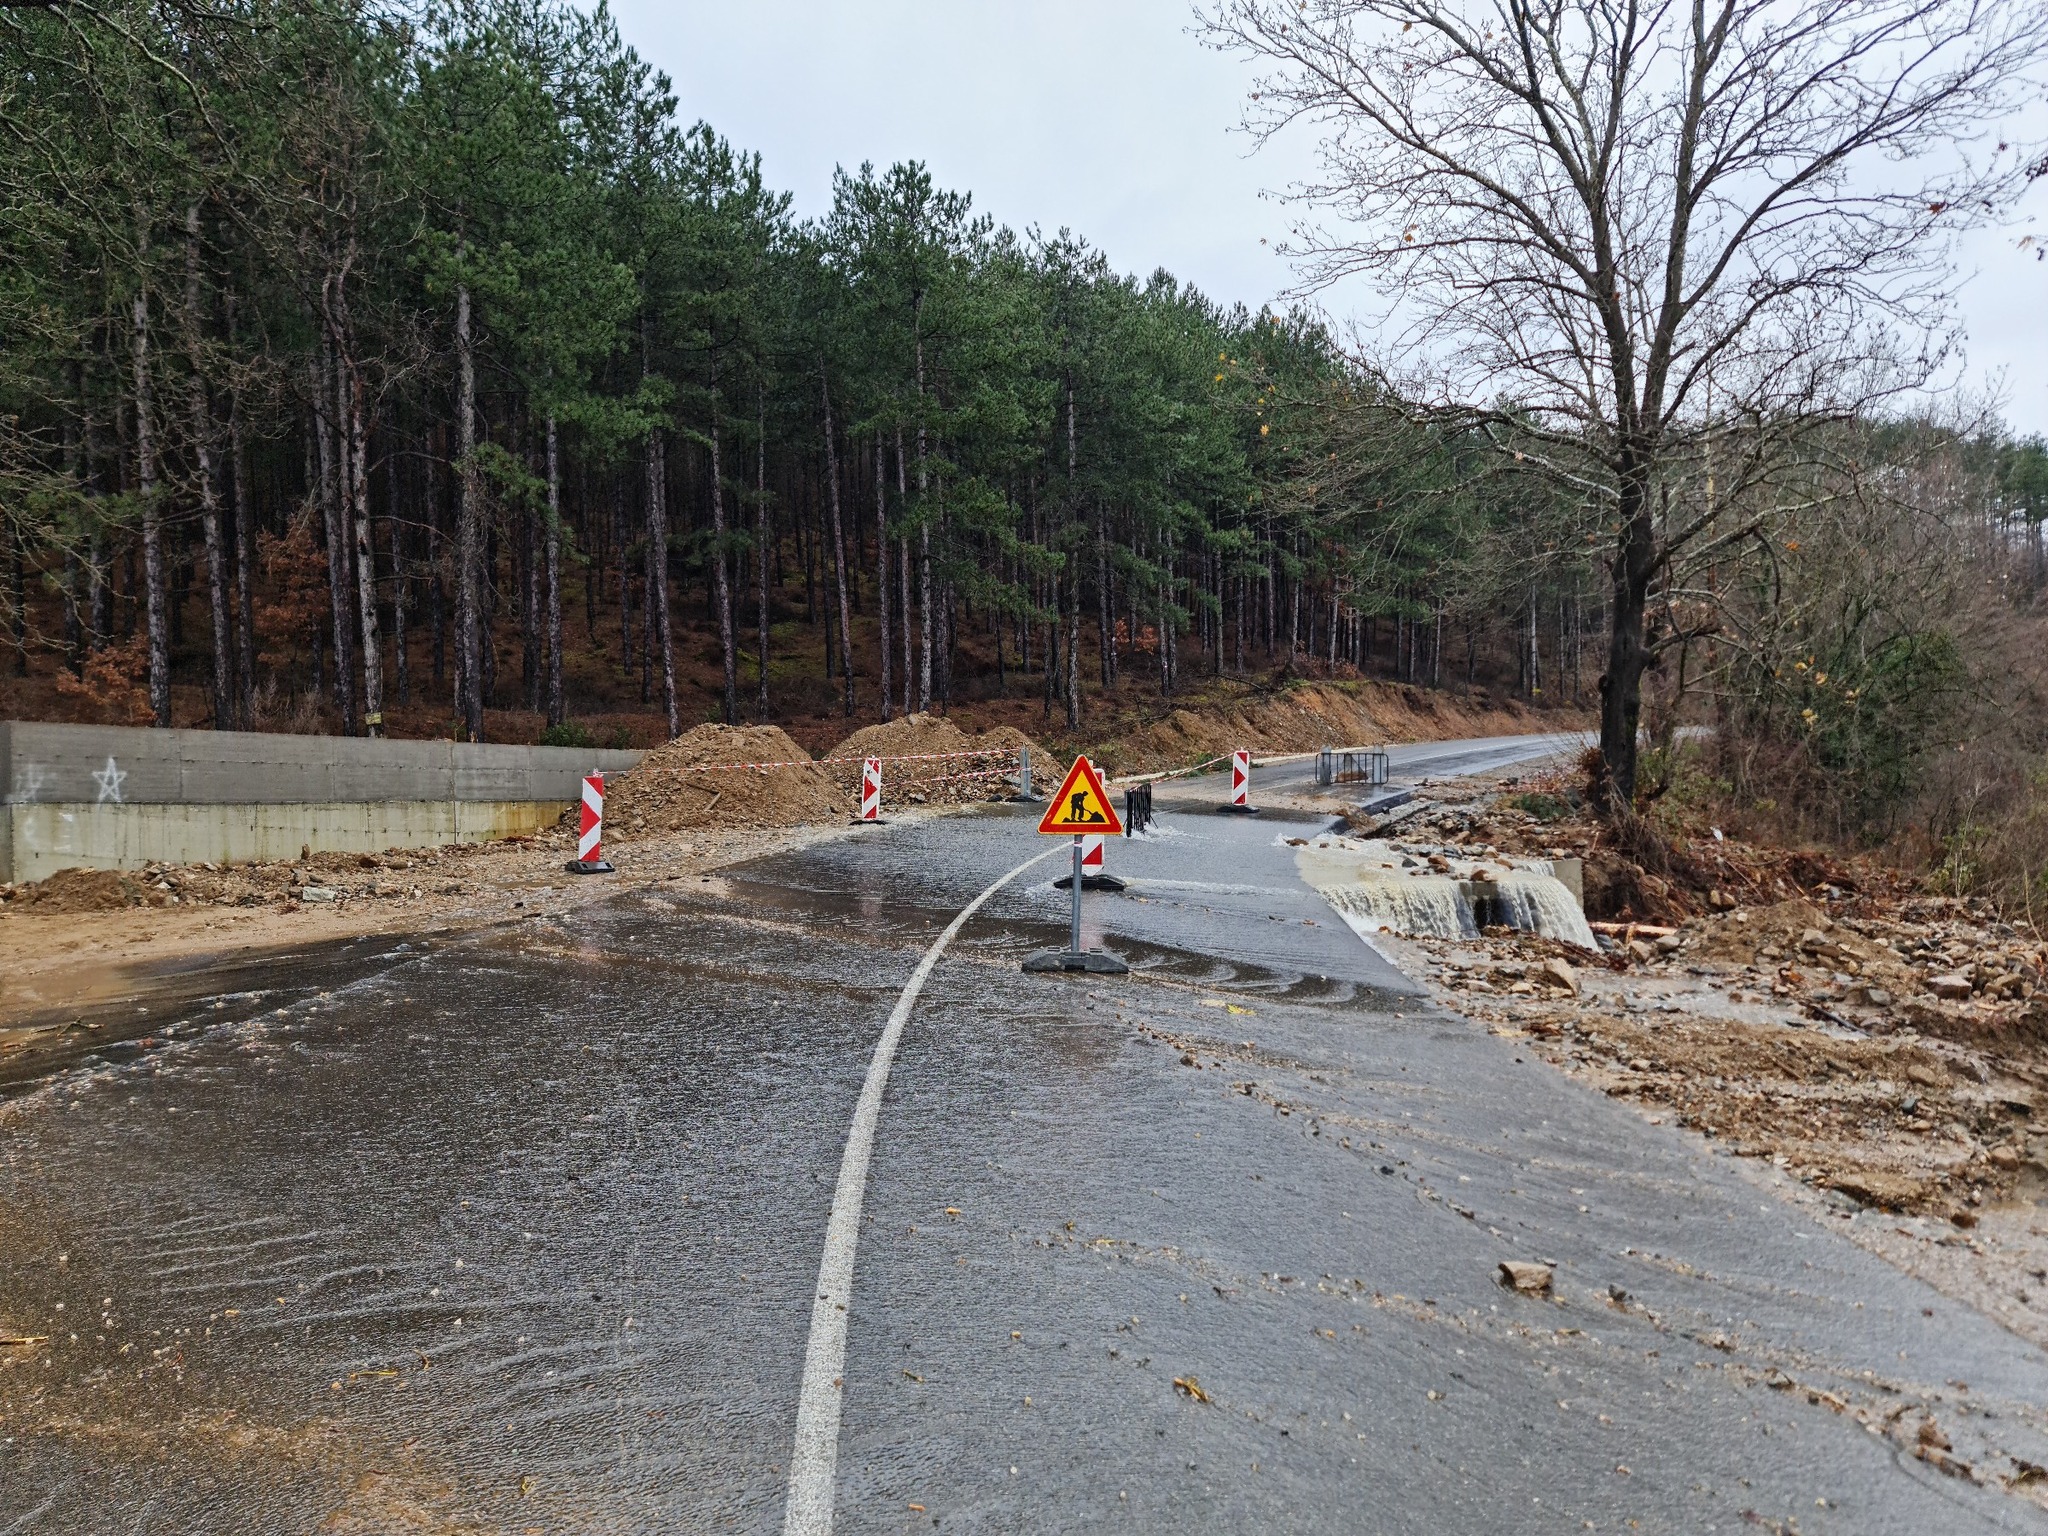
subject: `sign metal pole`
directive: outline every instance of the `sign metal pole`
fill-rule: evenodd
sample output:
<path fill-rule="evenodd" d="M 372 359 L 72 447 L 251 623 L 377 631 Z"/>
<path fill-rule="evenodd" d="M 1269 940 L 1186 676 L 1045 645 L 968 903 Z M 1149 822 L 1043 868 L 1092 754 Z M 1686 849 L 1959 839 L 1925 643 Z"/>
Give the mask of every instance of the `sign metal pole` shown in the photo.
<path fill-rule="evenodd" d="M 1081 899 L 1083 887 L 1083 837 L 1077 834 L 1073 840 L 1072 863 L 1072 903 L 1070 952 L 1077 955 L 1082 954 L 1081 921 Z"/>

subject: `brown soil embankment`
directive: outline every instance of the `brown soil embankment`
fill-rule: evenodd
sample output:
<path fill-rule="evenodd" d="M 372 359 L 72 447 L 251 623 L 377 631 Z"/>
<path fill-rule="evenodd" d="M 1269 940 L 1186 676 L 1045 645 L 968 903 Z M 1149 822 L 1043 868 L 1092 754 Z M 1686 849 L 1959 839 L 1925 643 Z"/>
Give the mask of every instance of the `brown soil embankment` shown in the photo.
<path fill-rule="evenodd" d="M 1216 682 L 1165 713 L 1117 719 L 1106 729 L 1090 721 L 1078 734 L 1092 758 L 1116 775 L 1180 768 L 1243 748 L 1274 754 L 1313 751 L 1327 745 L 1353 746 L 1491 736 L 1581 731 L 1591 718 L 1569 710 L 1536 710 L 1517 703 L 1498 703 L 1481 694 L 1462 696 L 1440 691 L 1367 681 L 1300 681 L 1273 687 Z"/>

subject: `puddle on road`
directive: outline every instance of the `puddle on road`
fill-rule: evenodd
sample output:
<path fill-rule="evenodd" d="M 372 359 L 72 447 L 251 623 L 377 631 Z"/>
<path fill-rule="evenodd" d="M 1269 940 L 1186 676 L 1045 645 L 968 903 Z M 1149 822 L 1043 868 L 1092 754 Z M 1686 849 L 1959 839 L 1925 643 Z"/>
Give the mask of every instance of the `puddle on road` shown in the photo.
<path fill-rule="evenodd" d="M 8 1046 L 0 1056 L 0 1099 L 25 1091 L 56 1073 L 79 1066 L 132 1059 L 135 1055 L 222 1025 L 234 1024 L 376 973 L 426 952 L 426 942 L 379 935 L 333 941 L 291 950 L 267 950 L 244 957 L 181 957 L 161 964 L 135 968 L 118 999 L 33 1016 L 0 1034 Z"/>

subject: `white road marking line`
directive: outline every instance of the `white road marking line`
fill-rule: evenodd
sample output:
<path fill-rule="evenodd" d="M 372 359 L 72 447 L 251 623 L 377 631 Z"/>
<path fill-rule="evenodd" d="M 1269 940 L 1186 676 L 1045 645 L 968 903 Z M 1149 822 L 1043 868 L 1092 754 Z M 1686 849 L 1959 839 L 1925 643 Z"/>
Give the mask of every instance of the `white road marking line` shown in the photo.
<path fill-rule="evenodd" d="M 785 1536 L 826 1536 L 831 1531 L 848 1311 L 857 1241 L 871 1152 L 883 1096 L 900 1035 L 928 977 L 949 942 L 985 902 L 1030 866 L 1067 849 L 1064 840 L 1002 875 L 964 907 L 932 943 L 907 982 L 876 1045 L 849 1131 L 825 1238 L 801 1386 L 784 1526 Z"/>

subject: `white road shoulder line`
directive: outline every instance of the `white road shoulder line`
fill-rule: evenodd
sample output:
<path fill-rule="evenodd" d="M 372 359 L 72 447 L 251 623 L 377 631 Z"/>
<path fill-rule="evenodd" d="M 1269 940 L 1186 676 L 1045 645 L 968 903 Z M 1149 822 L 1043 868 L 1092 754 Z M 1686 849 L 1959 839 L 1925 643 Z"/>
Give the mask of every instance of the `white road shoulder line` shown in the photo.
<path fill-rule="evenodd" d="M 1064 841 L 1003 874 L 963 908 L 931 944 L 907 982 L 876 1045 L 849 1131 L 825 1238 L 801 1386 L 784 1526 L 785 1536 L 827 1536 L 831 1530 L 848 1311 L 858 1235 L 871 1152 L 883 1096 L 901 1033 L 928 977 L 949 942 L 984 903 L 1027 868 L 1067 848 Z"/>

